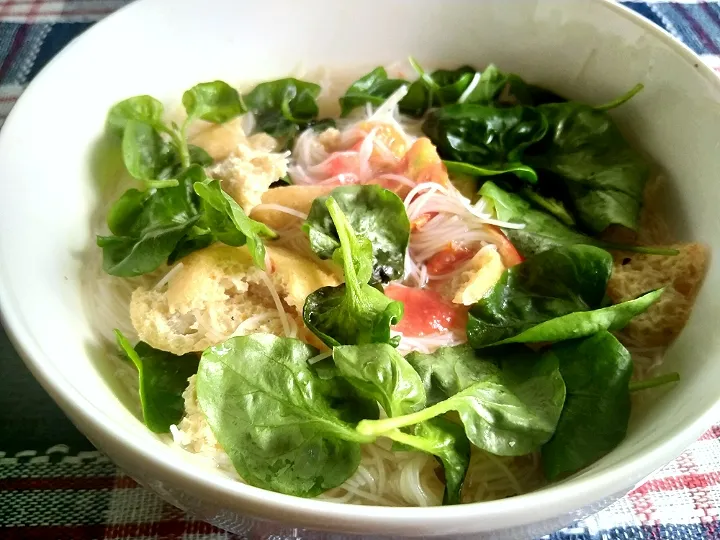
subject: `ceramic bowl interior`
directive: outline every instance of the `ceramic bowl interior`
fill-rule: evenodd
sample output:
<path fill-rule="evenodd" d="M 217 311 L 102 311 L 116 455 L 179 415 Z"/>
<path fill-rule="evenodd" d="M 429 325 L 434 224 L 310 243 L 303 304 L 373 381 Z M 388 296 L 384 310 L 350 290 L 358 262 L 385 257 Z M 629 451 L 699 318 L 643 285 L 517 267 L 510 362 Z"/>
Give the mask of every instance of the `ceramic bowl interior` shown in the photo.
<path fill-rule="evenodd" d="M 614 114 L 624 131 L 661 166 L 670 180 L 666 193 L 668 216 L 680 240 L 701 240 L 720 252 L 718 127 L 720 123 L 720 82 L 690 51 L 620 6 L 600 0 L 450 0 L 420 3 L 407 0 L 365 0 L 361 2 L 266 0 L 260 3 L 229 0 L 140 0 L 97 25 L 61 53 L 30 86 L 7 121 L 0 138 L 0 297 L 6 326 L 34 374 L 84 433 L 128 472 L 175 503 L 239 531 L 247 516 L 281 521 L 299 527 L 371 534 L 521 537 L 544 532 L 623 493 L 655 469 L 675 457 L 710 424 L 718 396 L 720 333 L 715 329 L 719 310 L 713 294 L 720 286 L 720 272 L 713 264 L 689 325 L 667 355 L 666 367 L 681 372 L 682 382 L 659 401 L 635 411 L 627 439 L 609 455 L 573 477 L 538 492 L 500 501 L 444 508 L 400 509 L 346 506 L 288 497 L 246 486 L 199 467 L 191 455 L 169 449 L 145 428 L 123 396 L 105 359 L 97 355 L 80 296 L 80 253 L 92 243 L 89 219 L 96 208 L 98 184 L 110 165 L 97 160 L 106 112 L 111 104 L 128 96 L 147 93 L 171 101 L 196 82 L 220 78 L 233 82 L 277 78 L 301 66 L 357 71 L 414 56 L 428 66 L 485 65 L 490 62 L 568 96 L 597 104 L 610 100 L 642 81 L 646 89 Z"/>

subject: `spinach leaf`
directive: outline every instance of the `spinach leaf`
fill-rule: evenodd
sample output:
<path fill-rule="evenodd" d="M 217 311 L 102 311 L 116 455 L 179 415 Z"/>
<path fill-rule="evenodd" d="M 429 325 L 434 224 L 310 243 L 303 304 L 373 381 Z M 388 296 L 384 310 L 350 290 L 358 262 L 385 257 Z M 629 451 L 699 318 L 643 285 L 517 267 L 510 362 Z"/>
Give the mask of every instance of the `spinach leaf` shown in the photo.
<path fill-rule="evenodd" d="M 477 352 L 468 344 L 455 346 L 441 347 L 431 354 L 412 352 L 406 356 L 406 361 L 413 367 L 420 377 L 424 386 L 428 405 L 433 405 L 445 400 L 463 390 L 474 382 L 498 376 L 499 361 L 496 350 L 483 351 L 483 356 L 479 357 Z M 506 350 L 512 350 L 512 354 L 516 354 L 520 351 L 525 352 L 525 349 L 514 346 Z"/>
<path fill-rule="evenodd" d="M 445 486 L 443 505 L 460 504 L 462 488 L 470 462 L 471 450 L 470 442 L 462 426 L 441 417 L 437 417 L 417 424 L 410 428 L 408 433 L 398 430 L 385 434 L 396 442 L 408 447 L 434 455 L 442 463 L 445 479 Z"/>
<path fill-rule="evenodd" d="M 548 124 L 544 114 L 534 109 L 525 107 L 498 108 L 477 104 L 457 104 L 435 109 L 429 113 L 422 127 L 423 131 L 434 143 L 443 159 L 462 162 L 503 173 L 510 172 L 527 182 L 537 183 L 537 175 L 534 169 L 525 163 L 523 155 L 526 149 L 543 138 L 548 130 Z"/>
<path fill-rule="evenodd" d="M 379 402 L 388 416 L 397 416 L 417 411 L 425 406 L 426 397 L 422 382 L 412 366 L 389 344 L 367 344 L 360 346 L 340 346 L 333 349 L 333 359 L 341 374 L 363 395 Z"/>
<path fill-rule="evenodd" d="M 264 224 L 249 218 L 235 200 L 222 190 L 218 180 L 207 181 L 194 182 L 194 190 L 204 203 L 205 223 L 209 225 L 211 230 L 221 242 L 236 246 L 246 244 L 256 266 L 265 270 L 265 247 L 260 236 L 276 238 L 277 234 Z"/>
<path fill-rule="evenodd" d="M 453 411 L 458 413 L 463 424 L 466 435 L 473 444 L 493 454 L 509 456 L 522 455 L 534 451 L 549 440 L 554 432 L 564 402 L 565 388 L 558 366 L 558 359 L 552 355 L 539 356 L 525 347 L 505 349 L 500 360 L 494 357 L 489 360 L 470 355 L 467 348 L 462 349 L 463 354 L 455 355 L 456 366 L 449 368 L 443 366 L 438 368 L 441 374 L 436 380 L 450 383 L 438 390 L 447 394 L 448 398 L 420 411 L 402 416 L 378 420 L 362 420 L 356 430 L 363 435 L 385 435 L 395 430 L 429 420 Z M 434 376 L 421 373 L 421 378 L 432 381 Z M 474 363 L 484 363 L 482 367 L 475 367 Z"/>
<path fill-rule="evenodd" d="M 390 327 L 399 321 L 403 313 L 402 303 L 391 300 L 381 291 L 367 284 L 370 279 L 372 271 L 372 246 L 368 239 L 355 234 L 348 220 L 333 197 L 329 197 L 325 203 L 338 234 L 341 247 L 335 251 L 333 259 L 344 267 L 345 283 L 337 287 L 323 287 L 310 294 L 306 299 L 303 310 L 303 319 L 308 328 L 330 347 L 341 345 L 356 345 L 370 343 L 396 343 L 390 336 Z"/>
<path fill-rule="evenodd" d="M 544 251 L 505 271 L 499 281 L 470 310 L 467 329 L 469 343 L 477 348 L 508 343 L 551 342 L 587 336 L 603 330 L 616 330 L 625 326 L 632 318 L 648 309 L 662 294 L 662 289 L 648 293 L 636 299 L 602 308 L 608 279 L 612 270 L 612 257 L 608 252 L 592 246 L 576 245 Z"/>
<path fill-rule="evenodd" d="M 405 81 L 398 79 L 389 79 L 386 70 L 379 66 L 353 83 L 339 100 L 341 108 L 341 116 L 346 117 L 353 109 L 363 106 L 367 103 L 376 106 L 380 105 L 397 90 L 401 87 L 410 84 Z"/>
<path fill-rule="evenodd" d="M 205 180 L 205 173 L 200 166 L 192 166 L 178 176 L 178 186 L 159 189 L 149 189 L 143 192 L 134 189 L 128 190 L 115 204 L 108 214 L 108 224 L 113 236 L 97 236 L 97 243 L 103 250 L 103 268 L 108 274 L 123 277 L 130 277 L 152 272 L 165 262 L 181 240 L 200 218 L 197 202 L 193 188 L 194 182 Z"/>
<path fill-rule="evenodd" d="M 465 65 L 453 70 L 439 69 L 428 75 L 412 58 L 411 60 L 412 65 L 420 75 L 418 82 L 424 84 L 425 88 L 432 94 L 432 106 L 439 106 L 456 103 L 461 97 L 472 83 L 475 76 L 478 72 L 471 66 Z"/>
<path fill-rule="evenodd" d="M 521 163 L 508 163 L 500 168 L 493 168 L 492 164 L 490 168 L 457 161 L 443 160 L 448 172 L 454 175 L 464 175 L 472 177 L 479 177 L 496 176 L 510 173 L 522 176 L 528 174 L 529 168 Z M 534 175 L 533 171 L 530 175 Z"/>
<path fill-rule="evenodd" d="M 332 197 L 346 217 L 356 234 L 371 241 L 373 252 L 373 281 L 386 282 L 401 279 L 404 274 L 405 255 L 409 241 L 410 225 L 403 201 L 396 194 L 377 185 L 338 186 L 329 195 L 315 199 L 302 229 L 308 234 L 312 250 L 324 259 L 331 258 L 333 254 L 340 246 L 338 233 L 326 205 L 327 197 Z"/>
<path fill-rule="evenodd" d="M 482 185 L 479 194 L 491 203 L 499 220 L 525 225 L 523 229 L 502 229 L 522 256 L 527 257 L 552 248 L 580 244 L 594 245 L 602 248 L 672 256 L 677 254 L 677 250 L 641 246 L 623 245 L 604 242 L 581 233 L 567 226 L 552 214 L 561 215 L 566 211 L 561 205 L 549 211 L 548 207 L 559 203 L 546 199 L 540 203 L 541 196 L 527 189 L 522 192 L 524 196 L 542 206 L 544 211 L 534 208 L 523 196 L 505 191 L 492 182 L 488 181 Z M 569 213 L 565 219 L 572 219 Z"/>
<path fill-rule="evenodd" d="M 129 121 L 133 120 L 147 124 L 154 127 L 161 123 L 164 110 L 162 103 L 150 96 L 146 95 L 141 95 L 126 99 L 118 103 L 111 108 L 108 114 L 106 123 L 109 130 L 117 135 L 122 136 Z"/>
<path fill-rule="evenodd" d="M 195 119 L 200 119 L 218 124 L 222 124 L 246 112 L 246 109 L 237 91 L 225 82 L 221 81 L 216 81 L 198 84 L 183 94 L 182 101 L 188 116 L 188 121 Z"/>
<path fill-rule="evenodd" d="M 197 164 L 205 167 L 209 166 L 213 164 L 213 159 L 205 150 L 200 147 L 193 145 L 188 146 L 190 160 L 191 164 Z"/>
<path fill-rule="evenodd" d="M 308 127 L 317 116 L 319 111 L 316 99 L 322 89 L 316 84 L 292 78 L 287 78 L 258 84 L 251 92 L 243 96 L 244 102 L 250 111 L 254 114 L 257 131 L 265 132 L 279 140 L 284 148 L 290 148 L 294 139 L 300 131 Z"/>
<path fill-rule="evenodd" d="M 159 133 L 149 124 L 135 120 L 128 120 L 125 127 L 122 142 L 122 151 L 124 163 L 128 172 L 136 179 L 149 180 L 157 178 L 168 162 L 168 149 Z"/>
<path fill-rule="evenodd" d="M 631 148 L 607 113 L 587 105 L 573 102 L 542 105 L 536 110 L 547 119 L 549 127 L 545 138 L 526 153 L 524 162 L 534 168 L 548 171 L 558 176 L 563 180 L 580 222 L 592 232 L 601 232 L 613 223 L 636 230 L 638 223 L 644 188 L 649 175 L 649 166 L 641 156 Z"/>
<path fill-rule="evenodd" d="M 480 190 L 479 194 L 491 203 L 498 220 L 526 225 L 521 229 L 503 229 L 503 231 L 524 258 L 540 252 L 557 247 L 579 244 L 595 245 L 599 243 L 594 239 L 570 228 L 549 213 L 532 207 L 530 203 L 519 195 L 505 191 L 492 182 L 484 182 Z"/>
<path fill-rule="evenodd" d="M 360 346 L 342 346 L 333 348 L 333 359 L 340 373 L 363 395 L 379 402 L 389 417 L 412 413 L 425 407 L 425 392 L 422 381 L 409 363 L 392 346 L 385 344 L 368 344 Z M 460 494 L 470 458 L 470 445 L 462 427 L 441 418 L 436 418 L 413 426 L 409 433 L 397 431 L 388 435 L 393 440 L 409 447 L 433 454 L 439 459 L 445 471 L 446 487 L 444 500 L 446 504 L 456 504 L 460 502 Z"/>
<path fill-rule="evenodd" d="M 187 387 L 189 377 L 197 373 L 199 360 L 193 353 L 180 356 L 156 349 L 141 341 L 133 348 L 128 340 L 119 330 L 115 330 L 116 339 L 119 347 L 135 366 L 139 375 L 139 391 L 144 421 L 148 428 L 155 433 L 166 433 L 170 431 L 170 426 L 179 422 L 184 414 L 184 401 L 182 394 Z"/>
<path fill-rule="evenodd" d="M 585 339 L 569 341 L 553 346 L 549 353 L 558 357 L 561 373 L 567 388 L 566 402 L 554 435 L 542 449 L 543 466 L 546 477 L 551 480 L 573 473 L 593 463 L 616 447 L 625 437 L 629 419 L 631 406 L 628 387 L 633 368 L 631 357 L 627 350 L 608 332 L 601 332 Z"/>
<path fill-rule="evenodd" d="M 213 432 L 243 479 L 251 485 L 291 495 L 312 497 L 341 484 L 354 473 L 360 463 L 360 443 L 372 440 L 358 434 L 351 424 L 341 419 L 332 405 L 331 379 L 322 380 L 308 367 L 307 360 L 318 354 L 318 350 L 298 340 L 263 334 L 249 336 L 236 337 L 206 350 L 201 357 L 196 386 L 198 402 Z"/>

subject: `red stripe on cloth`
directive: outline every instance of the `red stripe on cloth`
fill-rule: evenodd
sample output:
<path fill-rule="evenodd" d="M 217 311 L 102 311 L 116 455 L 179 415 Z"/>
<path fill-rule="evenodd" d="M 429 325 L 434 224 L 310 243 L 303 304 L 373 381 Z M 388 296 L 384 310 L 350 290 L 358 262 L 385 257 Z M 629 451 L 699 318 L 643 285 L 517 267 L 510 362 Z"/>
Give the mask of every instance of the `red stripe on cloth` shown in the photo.
<path fill-rule="evenodd" d="M 720 30 L 720 18 L 715 10 L 709 4 L 705 2 L 701 2 L 700 5 L 703 10 L 707 15 L 714 23 Z"/>
<path fill-rule="evenodd" d="M 122 475 L 115 478 L 115 487 L 119 489 L 125 489 L 136 488 L 140 487 L 138 483 L 128 476 Z"/>
<path fill-rule="evenodd" d="M 7 1 L 3 3 L 0 7 L 0 16 L 6 15 L 17 2 L 14 0 L 7 0 Z M 35 0 L 30 0 L 33 1 Z"/>
<path fill-rule="evenodd" d="M 27 15 L 28 21 L 30 23 L 34 23 L 38 14 L 40 10 L 41 5 L 43 4 L 44 0 L 35 0 L 31 5 L 29 11 Z"/>
<path fill-rule="evenodd" d="M 720 485 L 720 472 L 711 472 L 713 473 L 696 474 L 680 475 L 650 480 L 632 491 L 631 494 L 647 495 L 648 493 L 670 491 L 685 489 L 694 490 L 698 490 Z"/>
<path fill-rule="evenodd" d="M 672 7 L 686 20 L 707 50 L 714 54 L 720 53 L 720 49 L 716 43 L 707 34 L 703 28 L 687 9 L 684 5 L 677 3 L 672 3 Z"/>
<path fill-rule="evenodd" d="M 22 46 L 29 30 L 29 25 L 21 25 L 15 35 L 9 52 L 0 66 L 0 80 L 4 78 L 7 71 L 9 69 Z"/>
<path fill-rule="evenodd" d="M 702 435 L 699 440 L 709 440 L 720 439 L 720 425 L 715 425 Z M 720 73 L 720 66 L 713 68 Z"/>
<path fill-rule="evenodd" d="M 2 491 L 49 490 L 94 490 L 111 489 L 116 486 L 116 477 L 112 476 L 106 477 L 55 477 L 33 478 L 11 478 L 2 480 Z"/>
<path fill-rule="evenodd" d="M 176 520 L 160 521 L 149 523 L 125 524 L 108 527 L 104 532 L 104 539 L 129 539 L 135 537 L 160 537 L 164 540 L 179 539 L 190 530 L 196 534 L 209 534 L 222 531 L 208 524 L 196 522 L 190 522 L 180 519 Z"/>
<path fill-rule="evenodd" d="M 50 17 L 63 17 L 69 20 L 63 22 L 71 22 L 78 17 L 87 16 L 103 16 L 108 15 L 113 12 L 113 10 L 103 9 L 85 9 L 83 10 L 74 10 L 69 12 L 60 10 L 46 10 L 33 16 L 33 20 L 29 20 L 30 14 L 18 14 L 4 13 L 0 12 L 0 20 L 4 17 L 10 18 L 14 21 L 20 18 L 28 18 L 27 24 L 33 22 L 35 20 Z"/>
<path fill-rule="evenodd" d="M 12 527 L 4 528 L 0 529 L 0 536 L 5 540 L 47 540 L 51 539 L 74 540 L 95 540 L 103 538 L 106 530 L 105 525 L 80 525 L 76 526 L 46 526 L 34 527 L 30 526 Z"/>

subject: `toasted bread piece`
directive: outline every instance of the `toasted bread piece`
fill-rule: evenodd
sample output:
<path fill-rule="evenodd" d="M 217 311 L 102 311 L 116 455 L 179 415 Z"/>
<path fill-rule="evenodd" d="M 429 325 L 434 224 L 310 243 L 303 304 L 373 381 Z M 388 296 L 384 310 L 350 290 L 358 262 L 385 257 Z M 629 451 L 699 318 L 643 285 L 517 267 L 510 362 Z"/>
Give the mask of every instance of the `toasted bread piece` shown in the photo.
<path fill-rule="evenodd" d="M 647 312 L 633 319 L 621 333 L 636 347 L 663 347 L 669 345 L 679 334 L 687 322 L 694 302 L 705 275 L 709 259 L 709 252 L 706 246 L 696 243 L 670 245 L 681 252 L 676 256 L 665 256 L 620 252 L 614 253 L 614 269 L 608 285 L 608 296 L 616 303 L 632 299 L 651 290 L 665 286 L 665 291 L 657 303 L 650 307 Z"/>

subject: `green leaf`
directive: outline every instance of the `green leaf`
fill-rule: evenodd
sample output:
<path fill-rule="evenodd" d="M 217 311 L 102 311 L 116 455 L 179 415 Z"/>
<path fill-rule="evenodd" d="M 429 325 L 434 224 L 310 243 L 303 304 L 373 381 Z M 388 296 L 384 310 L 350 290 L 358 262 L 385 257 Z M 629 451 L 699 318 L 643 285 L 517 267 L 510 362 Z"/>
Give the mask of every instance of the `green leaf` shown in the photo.
<path fill-rule="evenodd" d="M 525 347 L 505 349 L 501 355 L 487 359 L 477 357 L 464 347 L 461 355 L 455 355 L 455 368 L 438 367 L 440 375 L 434 379 L 432 374 L 420 374 L 424 381 L 449 382 L 437 391 L 447 393 L 448 398 L 420 411 L 399 417 L 360 422 L 357 427 L 359 434 L 379 436 L 455 411 L 459 414 L 467 436 L 471 442 L 480 448 L 496 455 L 515 456 L 532 452 L 548 441 L 554 432 L 564 402 L 565 387 L 559 371 L 557 357 L 550 355 L 540 356 Z M 485 365 L 476 367 L 477 362 Z"/>
<path fill-rule="evenodd" d="M 500 71 L 496 66 L 490 63 L 482 73 L 475 87 L 467 96 L 463 103 L 488 104 L 493 104 L 498 96 L 506 85 L 508 76 Z"/>
<path fill-rule="evenodd" d="M 473 177 L 479 177 L 496 176 L 511 173 L 524 178 L 535 178 L 536 174 L 533 169 L 520 163 L 507 163 L 503 166 L 499 168 L 488 168 L 457 161 L 443 160 L 444 163 L 449 173 L 455 175 L 467 175 Z"/>
<path fill-rule="evenodd" d="M 553 346 L 550 353 L 558 358 L 561 372 L 567 388 L 567 396 L 564 408 L 553 437 L 542 449 L 542 459 L 545 475 L 550 481 L 571 474 L 588 466 L 615 448 L 625 437 L 629 420 L 631 406 L 628 386 L 633 369 L 631 357 L 627 350 L 608 332 L 601 332 L 585 339 L 569 341 Z"/>
<path fill-rule="evenodd" d="M 333 359 L 341 374 L 363 395 L 379 402 L 388 416 L 397 416 L 418 410 L 424 407 L 426 399 L 424 387 L 417 373 L 393 347 L 387 344 L 368 344 L 360 346 L 340 346 L 333 349 Z"/>
<path fill-rule="evenodd" d="M 326 205 L 327 197 L 332 197 L 346 217 L 355 233 L 371 241 L 373 252 L 373 282 L 387 282 L 403 278 L 404 273 L 405 255 L 409 241 L 410 225 L 403 201 L 396 194 L 377 185 L 338 186 L 329 195 L 315 199 L 303 227 L 309 238 L 313 251 L 324 259 L 331 258 L 340 245 L 338 233 Z"/>
<path fill-rule="evenodd" d="M 201 83 L 186 91 L 183 95 L 182 102 L 187 112 L 188 120 L 199 119 L 219 124 L 224 123 L 247 112 L 238 92 L 228 84 L 222 81 L 213 82 Z"/>
<path fill-rule="evenodd" d="M 638 381 L 634 381 L 629 384 L 629 391 L 631 392 L 641 391 L 658 387 L 677 382 L 680 380 L 680 375 L 676 372 L 671 372 L 669 373 Z"/>
<path fill-rule="evenodd" d="M 197 164 L 201 166 L 206 167 L 212 165 L 214 160 L 205 150 L 197 146 L 193 145 L 188 145 L 189 155 L 191 164 Z"/>
<path fill-rule="evenodd" d="M 649 167 L 645 160 L 628 144 L 615 124 L 607 113 L 587 105 L 572 102 L 542 105 L 536 109 L 547 118 L 549 127 L 545 139 L 526 153 L 524 162 L 536 169 L 547 171 L 562 179 L 579 221 L 592 232 L 601 232 L 613 223 L 637 230 L 644 188 L 649 176 Z"/>
<path fill-rule="evenodd" d="M 511 172 L 526 182 L 537 183 L 537 174 L 524 160 L 524 151 L 531 145 L 542 139 L 548 130 L 548 123 L 543 113 L 528 107 L 497 108 L 479 104 L 456 104 L 433 110 L 428 115 L 422 127 L 423 131 L 434 143 L 443 159 L 479 166 L 486 170 L 493 170 L 499 173 Z"/>
<path fill-rule="evenodd" d="M 494 377 L 498 374 L 498 361 L 495 351 L 483 351 L 483 356 L 479 357 L 477 352 L 470 346 L 465 344 L 456 346 L 438 348 L 435 352 L 429 354 L 416 352 L 409 353 L 406 357 L 407 362 L 411 365 L 421 378 L 426 392 L 428 405 L 434 405 L 458 393 L 469 386 L 474 382 Z"/>
<path fill-rule="evenodd" d="M 525 225 L 522 229 L 502 229 L 521 256 L 527 257 L 552 248 L 580 244 L 592 245 L 606 249 L 616 249 L 635 252 L 665 255 L 676 255 L 678 251 L 670 249 L 607 243 L 581 233 L 567 226 L 545 210 L 554 202 L 545 200 L 542 211 L 534 207 L 525 199 L 519 195 L 505 191 L 492 182 L 488 181 L 481 186 L 480 195 L 494 207 L 497 219 L 508 222 Z M 564 211 L 564 207 L 554 209 L 552 213 L 560 214 Z M 533 193 L 530 199 L 537 202 L 539 195 Z M 526 197 L 531 193 L 529 189 L 522 192 Z"/>
<path fill-rule="evenodd" d="M 353 83 L 339 100 L 341 108 L 341 116 L 345 117 L 355 108 L 363 106 L 367 103 L 376 106 L 380 105 L 397 90 L 401 87 L 410 84 L 406 81 L 397 79 L 389 79 L 386 71 L 383 67 L 378 67 Z"/>
<path fill-rule="evenodd" d="M 379 290 L 367 284 L 370 279 L 372 271 L 372 246 L 367 238 L 357 236 L 334 198 L 329 197 L 325 202 L 340 239 L 340 248 L 336 250 L 333 259 L 344 267 L 345 284 L 335 287 L 323 287 L 313 292 L 307 297 L 303 310 L 303 319 L 308 328 L 330 347 L 341 345 L 359 345 L 369 343 L 391 343 L 390 327 L 399 321 L 403 313 L 402 303 L 391 300 Z"/>
<path fill-rule="evenodd" d="M 167 162 L 167 152 L 165 144 L 160 135 L 151 125 L 135 120 L 129 120 L 125 128 L 122 141 L 122 149 L 123 159 L 127 170 L 134 178 L 142 180 L 150 180 L 156 178 Z"/>
<path fill-rule="evenodd" d="M 140 95 L 122 101 L 113 106 L 109 111 L 106 123 L 109 130 L 121 137 L 127 125 L 132 120 L 150 125 L 155 127 L 161 122 L 164 110 L 162 103 L 150 96 L 146 95 Z"/>
<path fill-rule="evenodd" d="M 128 190 L 113 206 L 108 215 L 108 224 L 113 236 L 97 236 L 97 243 L 103 250 L 103 270 L 109 274 L 122 277 L 130 277 L 152 272 L 165 263 L 180 241 L 200 218 L 197 201 L 193 188 L 193 182 L 206 178 L 201 167 L 195 166 L 187 170 L 178 177 L 179 186 L 160 189 L 152 189 L 142 192 L 135 189 Z"/>
<path fill-rule="evenodd" d="M 597 243 L 595 239 L 574 230 L 565 225 L 549 213 L 532 207 L 530 203 L 519 195 L 505 191 L 492 182 L 485 182 L 480 189 L 480 195 L 492 204 L 498 220 L 525 225 L 523 229 L 502 229 L 522 256 L 527 257 L 556 247 L 569 246 L 579 244 L 593 245 Z"/>
<path fill-rule="evenodd" d="M 412 367 L 392 346 L 385 344 L 368 344 L 360 346 L 342 346 L 333 348 L 333 359 L 340 373 L 364 396 L 380 403 L 388 416 L 392 417 L 410 413 L 422 409 L 425 405 L 425 392 L 422 381 Z M 433 454 L 439 459 L 445 471 L 446 483 L 445 504 L 456 504 L 460 502 L 460 493 L 470 459 L 470 445 L 462 427 L 440 418 L 436 418 L 414 426 L 410 433 L 396 432 L 389 434 L 390 438 L 412 448 Z"/>
<path fill-rule="evenodd" d="M 360 462 L 360 444 L 371 439 L 359 435 L 351 424 L 341 419 L 338 411 L 331 406 L 333 399 L 332 379 L 322 380 L 308 367 L 307 361 L 319 352 L 298 340 L 262 334 L 236 337 L 204 351 L 200 364 L 196 385 L 198 402 L 212 430 L 243 480 L 254 486 L 296 496 L 312 497 L 340 485 L 354 473 Z"/>
<path fill-rule="evenodd" d="M 188 378 L 197 373 L 199 360 L 193 353 L 180 356 L 156 349 L 141 341 L 133 348 L 127 339 L 119 330 L 115 330 L 117 344 L 127 357 L 134 363 L 139 375 L 139 391 L 144 421 L 148 428 L 155 433 L 166 433 L 170 431 L 170 426 L 179 423 L 184 413 L 184 401 L 182 394 L 188 385 Z"/>
<path fill-rule="evenodd" d="M 528 187 L 521 189 L 522 196 L 533 204 L 546 212 L 566 226 L 571 227 L 575 226 L 575 220 L 562 202 L 554 198 L 542 195 Z"/>
<path fill-rule="evenodd" d="M 437 417 L 415 425 L 410 430 L 410 434 L 399 431 L 391 432 L 388 436 L 397 442 L 409 447 L 434 455 L 439 460 L 443 467 L 446 484 L 443 501 L 443 505 L 460 504 L 462 488 L 470 462 L 471 450 L 470 442 L 464 431 L 463 426 L 454 423 L 442 417 Z"/>
<path fill-rule="evenodd" d="M 319 111 L 316 100 L 322 89 L 316 84 L 292 78 L 287 78 L 258 84 L 250 93 L 243 96 L 243 100 L 250 111 L 255 115 L 256 131 L 265 132 L 279 140 L 284 148 L 290 148 L 294 139 L 300 131 L 308 127 L 317 116 Z"/>
<path fill-rule="evenodd" d="M 219 181 L 215 180 L 210 181 L 206 180 L 194 183 L 194 190 L 204 203 L 205 218 L 204 222 L 221 242 L 236 246 L 246 244 L 256 266 L 265 270 L 265 248 L 261 236 L 276 238 L 277 234 L 264 224 L 249 218 L 235 200 L 222 190 Z"/>
<path fill-rule="evenodd" d="M 470 310 L 467 329 L 469 343 L 477 348 L 508 343 L 551 342 L 587 336 L 603 330 L 616 330 L 622 328 L 635 316 L 645 311 L 661 294 L 662 290 L 653 291 L 636 299 L 608 307 L 602 307 L 609 277 L 612 270 L 612 257 L 604 250 L 592 246 L 577 245 L 544 251 L 505 271 L 499 281 Z"/>

